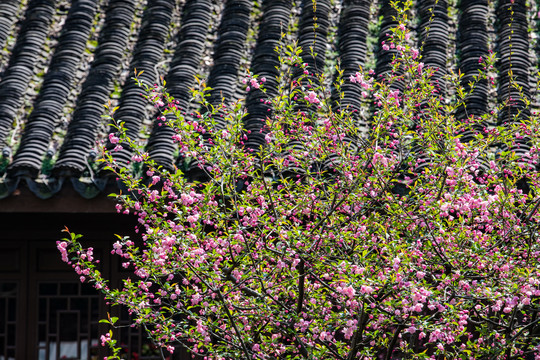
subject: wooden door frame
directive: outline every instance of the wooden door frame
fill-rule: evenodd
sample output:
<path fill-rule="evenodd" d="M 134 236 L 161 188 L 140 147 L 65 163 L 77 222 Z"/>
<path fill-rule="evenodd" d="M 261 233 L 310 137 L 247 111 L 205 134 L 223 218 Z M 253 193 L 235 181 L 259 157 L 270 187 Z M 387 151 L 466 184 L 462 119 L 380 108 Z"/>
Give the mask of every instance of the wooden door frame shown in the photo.
<path fill-rule="evenodd" d="M 37 258 L 39 248 L 39 244 L 45 242 L 38 240 L 31 240 L 27 242 L 29 263 L 26 269 L 27 275 L 27 303 L 28 315 L 26 323 L 27 331 L 25 341 L 28 344 L 34 344 L 33 347 L 34 354 L 26 354 L 32 356 L 26 358 L 31 359 L 39 356 L 38 345 L 39 341 L 38 330 L 38 311 L 39 307 L 38 296 L 38 290 L 39 284 L 48 282 L 60 284 L 65 283 L 80 283 L 79 277 L 69 264 L 65 264 L 65 270 L 57 271 L 42 271 L 32 266 L 37 266 Z M 98 257 L 103 257 L 100 271 L 108 277 L 111 272 L 111 268 L 109 259 L 110 255 L 107 251 L 110 244 L 106 241 L 100 240 L 98 241 L 86 241 L 84 246 L 91 246 L 97 249 L 103 250 L 103 254 L 99 254 Z M 97 290 L 95 290 L 98 297 L 99 314 L 105 314 L 110 311 L 103 297 Z M 98 324 L 98 330 L 97 339 L 99 342 L 99 336 L 108 330 L 107 324 Z M 107 348 L 99 346 L 98 359 L 103 359 L 107 355 Z M 58 251 L 58 259 L 61 255 Z"/>

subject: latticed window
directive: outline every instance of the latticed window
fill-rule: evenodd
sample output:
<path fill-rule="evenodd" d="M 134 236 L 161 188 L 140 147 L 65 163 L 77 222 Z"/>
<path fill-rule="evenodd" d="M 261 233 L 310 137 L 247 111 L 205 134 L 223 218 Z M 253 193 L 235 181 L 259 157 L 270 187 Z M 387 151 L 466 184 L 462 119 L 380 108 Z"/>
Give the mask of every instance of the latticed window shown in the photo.
<path fill-rule="evenodd" d="M 17 282 L 6 282 L 4 283 L 0 283 L 0 360 L 15 360 L 16 344 L 15 339 L 15 335 L 17 304 L 17 299 L 19 287 Z"/>
<path fill-rule="evenodd" d="M 98 339 L 99 335 L 98 327 L 100 312 L 99 295 L 90 285 L 77 282 L 42 282 L 38 284 L 38 292 L 37 296 L 38 306 L 37 318 L 38 322 L 38 359 L 43 360 L 60 358 L 61 359 L 78 359 L 83 360 L 98 359 L 99 349 Z"/>
<path fill-rule="evenodd" d="M 107 305 L 102 295 L 89 284 L 81 283 L 78 276 L 69 265 L 62 262 L 55 243 L 61 236 L 62 222 L 85 223 L 82 229 L 92 227 L 86 244 L 94 247 L 95 256 L 101 260 L 101 271 L 116 284 L 131 274 L 120 266 L 119 258 L 110 254 L 111 240 L 114 241 L 114 233 L 129 232 L 133 225 L 115 224 L 119 229 L 112 231 L 107 229 L 114 216 L 108 215 L 74 216 L 40 215 L 41 220 L 35 220 L 32 229 L 16 236 L 8 230 L 0 235 L 0 360 L 36 359 L 41 360 L 98 360 L 107 355 L 107 349 L 101 346 L 100 336 L 109 330 L 108 325 L 98 322 L 109 314 L 120 317 L 119 323 L 126 325 L 130 323 L 128 313 L 117 307 L 112 308 Z M 162 359 L 160 352 L 147 338 L 143 330 L 127 326 L 113 331 L 123 349 L 122 358 L 128 360 L 154 360 Z M 173 359 L 185 358 L 178 352 Z M 20 213 L 18 222 L 28 216 Z M 96 242 L 90 239 L 103 239 Z M 96 227 L 97 223 L 105 225 Z M 83 220 L 75 221 L 77 217 Z"/>

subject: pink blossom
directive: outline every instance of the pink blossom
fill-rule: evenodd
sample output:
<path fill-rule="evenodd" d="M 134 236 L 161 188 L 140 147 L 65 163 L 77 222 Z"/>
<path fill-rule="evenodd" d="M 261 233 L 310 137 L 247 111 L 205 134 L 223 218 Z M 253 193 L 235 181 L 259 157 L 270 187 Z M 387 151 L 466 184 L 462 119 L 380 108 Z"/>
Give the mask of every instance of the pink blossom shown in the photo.
<path fill-rule="evenodd" d="M 182 193 L 180 197 L 181 197 L 181 199 L 182 203 L 186 206 L 193 204 L 195 201 L 195 199 L 189 194 Z"/>
<path fill-rule="evenodd" d="M 114 252 L 119 255 L 123 254 L 122 253 L 122 244 L 118 241 L 113 244 L 113 246 Z"/>
<path fill-rule="evenodd" d="M 148 198 L 151 202 L 155 202 L 160 197 L 158 192 L 157 190 L 153 190 L 148 193 Z"/>
<path fill-rule="evenodd" d="M 338 291 L 342 294 L 348 296 L 349 298 L 353 298 L 356 294 L 356 293 L 355 289 L 351 286 L 347 286 L 349 287 L 342 287 L 338 288 Z"/>
<path fill-rule="evenodd" d="M 256 79 L 251 79 L 250 81 L 250 85 L 255 89 L 259 89 L 260 86 Z"/>
<path fill-rule="evenodd" d="M 355 75 L 351 75 L 349 78 L 349 79 L 351 82 L 360 84 L 362 88 L 366 89 L 366 90 L 371 88 L 372 86 L 373 78 L 372 78 L 368 80 L 365 79 L 363 74 L 359 72 L 358 71 Z"/>
<path fill-rule="evenodd" d="M 347 339 L 351 339 L 354 334 L 355 329 L 356 331 L 356 326 L 352 327 L 346 327 L 341 331 L 344 333 L 344 337 Z"/>
<path fill-rule="evenodd" d="M 65 241 L 59 242 L 61 241 L 57 241 L 57 248 L 60 252 L 62 257 L 62 260 L 65 262 L 69 262 L 67 250 L 68 243 Z"/>
<path fill-rule="evenodd" d="M 320 102 L 318 98 L 317 97 L 316 93 L 313 91 L 311 91 L 303 98 L 307 101 L 313 104 L 317 104 Z"/>
<path fill-rule="evenodd" d="M 389 98 L 393 98 L 395 101 L 395 105 L 398 106 L 399 106 L 399 89 L 395 89 L 397 90 L 390 91 L 389 94 Z"/>
<path fill-rule="evenodd" d="M 360 289 L 360 292 L 363 294 L 370 294 L 374 292 L 376 290 L 372 287 L 367 285 L 362 285 Z"/>
<path fill-rule="evenodd" d="M 111 133 L 107 136 L 109 136 L 109 141 L 113 144 L 117 144 L 119 142 L 119 138 L 117 137 L 112 133 Z"/>
<path fill-rule="evenodd" d="M 131 159 L 134 162 L 141 162 L 143 161 L 143 157 L 141 155 L 135 154 L 137 155 L 133 155 Z"/>
<path fill-rule="evenodd" d="M 102 347 L 103 346 L 105 346 L 107 342 L 108 343 L 111 339 L 111 337 L 110 333 L 106 333 L 105 335 L 101 335 L 100 338 Z"/>
<path fill-rule="evenodd" d="M 394 271 L 397 271 L 399 268 L 401 261 L 399 257 L 395 257 L 393 260 L 393 267 Z"/>
<path fill-rule="evenodd" d="M 411 334 L 415 333 L 417 330 L 417 328 L 413 325 L 409 327 L 409 329 L 408 327 L 406 331 Z"/>

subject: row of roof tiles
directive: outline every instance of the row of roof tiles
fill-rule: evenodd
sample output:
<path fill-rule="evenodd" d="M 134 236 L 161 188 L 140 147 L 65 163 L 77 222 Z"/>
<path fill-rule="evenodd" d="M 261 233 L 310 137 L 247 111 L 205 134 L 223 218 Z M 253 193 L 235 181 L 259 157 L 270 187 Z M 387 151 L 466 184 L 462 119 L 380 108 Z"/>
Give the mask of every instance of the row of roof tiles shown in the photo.
<path fill-rule="evenodd" d="M 190 109 L 190 90 L 196 74 L 207 74 L 211 102 L 230 101 L 245 95 L 248 115 L 244 120 L 245 127 L 252 132 L 246 146 L 256 147 L 265 140 L 257 133 L 269 109 L 260 92 L 243 93 L 239 79 L 242 66 L 249 66 L 254 73 L 269 79 L 266 87 L 270 96 L 277 90 L 276 71 L 279 60 L 274 50 L 289 22 L 297 22 L 296 38 L 302 47 L 313 47 L 318 56 L 305 55 L 304 59 L 313 72 L 321 71 L 326 63 L 339 59 L 346 76 L 355 72 L 359 66 L 372 66 L 378 75 L 390 70 L 393 51 L 382 51 L 379 45 L 396 22 L 389 1 L 343 0 L 337 4 L 328 0 L 318 0 L 315 9 L 311 0 L 229 0 L 225 2 L 206 0 L 187 0 L 181 3 L 175 0 L 29 0 L 25 2 L 5 0 L 0 5 L 0 45 L 5 47 L 0 55 L 0 198 L 7 197 L 20 187 L 27 186 L 39 199 L 53 196 L 69 183 L 82 197 L 93 198 L 103 192 L 110 179 L 97 173 L 94 162 L 96 142 L 103 139 L 108 127 L 102 118 L 105 104 L 112 99 L 120 106 L 114 117 L 125 121 L 130 136 L 146 141 L 149 154 L 159 163 L 171 169 L 176 160 L 171 128 L 152 126 L 157 115 L 139 95 L 142 91 L 129 76 L 134 69 L 143 70 L 142 80 L 153 84 L 161 75 L 166 79 L 168 90 L 180 103 L 181 108 Z M 423 62 L 440 70 L 435 74 L 442 92 L 445 88 L 443 76 L 449 67 L 459 67 L 466 75 L 464 85 L 479 71 L 478 59 L 494 49 L 500 53 L 497 102 L 516 95 L 506 73 L 510 66 L 527 96 L 535 96 L 530 85 L 537 66 L 535 40 L 538 25 L 526 0 L 501 0 L 496 4 L 483 0 L 461 0 L 458 6 L 439 0 L 421 0 L 414 9 L 417 21 L 412 23 L 416 41 L 423 42 Z M 489 110 L 489 86 L 483 81 L 469 100 L 467 113 L 480 115 Z M 359 85 L 348 83 L 343 88 L 345 95 L 342 104 L 363 113 L 368 104 L 363 102 Z M 115 154 L 118 161 L 127 165 L 132 154 L 126 149 Z M 515 104 L 501 120 L 509 119 L 522 104 Z M 365 127 L 367 118 L 359 115 L 358 121 Z M 508 31 L 512 31 L 512 48 L 508 40 Z"/>

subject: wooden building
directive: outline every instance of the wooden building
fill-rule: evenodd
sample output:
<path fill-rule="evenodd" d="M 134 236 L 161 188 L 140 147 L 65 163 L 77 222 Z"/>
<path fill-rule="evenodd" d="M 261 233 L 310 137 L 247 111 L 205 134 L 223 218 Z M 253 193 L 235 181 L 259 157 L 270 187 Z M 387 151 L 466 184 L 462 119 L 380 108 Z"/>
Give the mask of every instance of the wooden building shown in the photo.
<path fill-rule="evenodd" d="M 118 257 L 110 254 L 111 243 L 115 238 L 114 234 L 133 234 L 136 221 L 133 217 L 115 214 L 113 201 L 104 197 L 86 201 L 73 191 L 64 190 L 54 199 L 43 200 L 37 198 L 26 189 L 21 191 L 2 202 L 2 230 L 0 234 L 0 359 L 102 359 L 108 353 L 100 343 L 100 336 L 109 330 L 108 326 L 98 322 L 109 314 L 128 320 L 128 316 L 118 308 L 111 308 L 97 291 L 91 285 L 80 282 L 77 275 L 70 266 L 61 261 L 55 243 L 67 234 L 60 232 L 67 225 L 70 230 L 84 235 L 84 245 L 93 247 L 97 258 L 101 259 L 101 270 L 113 283 L 119 283 L 120 279 L 130 275 L 120 265 Z M 147 339 L 143 331 L 128 326 L 114 331 L 125 351 L 123 355 L 125 359 L 161 359 L 159 352 Z M 181 349 L 174 359 L 183 358 Z"/>
<path fill-rule="evenodd" d="M 114 119 L 124 121 L 131 137 L 143 142 L 152 158 L 169 170 L 178 162 L 170 128 L 161 125 L 159 110 L 148 106 L 131 77 L 135 69 L 144 71 L 140 78 L 151 85 L 164 78 L 169 92 L 178 100 L 178 106 L 190 116 L 190 91 L 196 75 L 206 79 L 212 89 L 209 102 L 232 101 L 245 96 L 248 115 L 244 121 L 250 133 L 246 145 L 256 147 L 265 142 L 260 125 L 272 110 L 262 99 L 277 93 L 276 66 L 280 65 L 275 48 L 281 43 L 296 40 L 305 49 L 304 60 L 312 73 L 331 72 L 338 62 L 347 80 L 361 65 L 380 74 L 390 71 L 393 52 L 379 46 L 396 22 L 389 0 L 317 0 L 316 9 L 309 0 L 0 0 L 0 360 L 103 359 L 104 352 L 98 337 L 107 328 L 97 322 L 109 312 L 114 312 L 90 286 L 80 283 L 72 269 L 61 261 L 55 245 L 64 226 L 85 235 L 85 244 L 94 246 L 103 266 L 102 271 L 115 281 L 130 274 L 123 273 L 116 258 L 109 253 L 115 234 L 130 234 L 136 223 L 131 217 L 116 215 L 113 202 L 105 195 L 119 189 L 97 164 L 96 141 L 107 141 L 110 130 L 102 116 L 107 102 L 119 107 Z M 438 68 L 435 77 L 442 95 L 445 91 L 444 77 L 448 69 L 464 72 L 463 83 L 467 84 L 482 66 L 480 59 L 495 49 L 499 55 L 496 97 L 487 97 L 493 89 L 482 81 L 458 118 L 486 113 L 490 107 L 517 95 L 506 74 L 511 65 L 517 82 L 537 109 L 535 88 L 537 65 L 538 8 L 534 1 L 417 0 L 413 9 L 411 43 L 421 49 L 424 65 Z M 141 331 L 125 327 L 118 334 L 127 359 L 160 359 Z M 350 83 L 343 86 L 343 105 L 357 111 L 358 123 L 368 131 L 369 101 L 363 99 L 360 87 Z M 266 79 L 267 94 L 247 90 L 240 80 L 246 68 Z M 128 166 L 132 155 L 127 148 L 115 154 L 117 161 Z M 507 121 L 523 104 L 514 103 L 499 121 Z M 318 54 L 315 58 L 306 51 L 311 45 Z M 288 28 L 297 30 L 281 39 Z M 176 359 L 187 356 L 178 351 Z"/>

